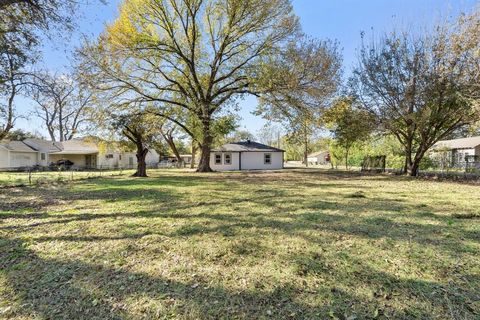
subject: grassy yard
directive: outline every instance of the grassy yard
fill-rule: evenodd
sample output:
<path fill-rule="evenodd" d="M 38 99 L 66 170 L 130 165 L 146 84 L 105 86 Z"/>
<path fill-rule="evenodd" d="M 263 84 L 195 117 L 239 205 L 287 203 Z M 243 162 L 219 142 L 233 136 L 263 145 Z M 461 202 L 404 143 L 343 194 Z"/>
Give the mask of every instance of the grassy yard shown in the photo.
<path fill-rule="evenodd" d="M 21 172 L 0 172 L 0 187 L 24 186 L 73 181 L 93 178 L 113 176 L 127 176 L 133 174 L 134 170 L 122 170 L 118 169 L 116 170 L 108 170 L 86 171 L 43 171 Z"/>
<path fill-rule="evenodd" d="M 480 186 L 425 181 L 406 178 L 311 170 L 286 170 L 282 172 L 228 173 L 201 174 L 173 171 L 151 171 L 151 177 L 146 179 L 123 177 L 92 179 L 66 184 L 0 189 L 0 318 L 15 319 L 374 319 L 480 319 Z"/>

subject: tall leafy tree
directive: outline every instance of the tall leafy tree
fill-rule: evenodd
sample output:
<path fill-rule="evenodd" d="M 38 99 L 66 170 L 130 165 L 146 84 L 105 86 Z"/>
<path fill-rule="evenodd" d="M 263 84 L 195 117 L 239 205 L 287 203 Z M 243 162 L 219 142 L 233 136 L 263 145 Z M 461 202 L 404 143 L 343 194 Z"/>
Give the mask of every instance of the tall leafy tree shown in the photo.
<path fill-rule="evenodd" d="M 198 171 L 211 171 L 209 164 L 210 151 L 213 141 L 212 123 L 224 108 L 235 103 L 236 99 L 247 93 L 258 93 L 255 80 L 258 76 L 259 68 L 269 55 L 275 54 L 280 46 L 298 29 L 299 25 L 289 0 L 125 0 L 121 8 L 119 18 L 107 28 L 96 43 L 87 44 L 84 49 L 85 64 L 96 88 L 108 93 L 118 101 L 154 102 L 163 109 L 161 113 L 171 107 L 180 107 L 184 112 L 194 116 L 201 129 L 200 134 L 195 136 L 201 149 L 201 155 Z M 168 118 L 193 135 L 193 130 L 174 118 Z"/>
<path fill-rule="evenodd" d="M 131 143 L 136 147 L 137 168 L 133 176 L 138 177 L 147 177 L 147 170 L 146 157 L 150 148 L 153 148 L 153 142 L 158 131 L 158 125 L 155 117 L 147 113 L 123 113 L 111 115 L 111 119 L 110 124 L 112 128 L 120 133 Z"/>
<path fill-rule="evenodd" d="M 18 96 L 25 88 L 28 83 L 28 74 L 27 65 L 34 61 L 37 54 L 33 51 L 28 51 L 33 42 L 32 38 L 12 31 L 6 31 L 15 28 L 13 22 L 3 18 L 2 12 L 0 21 L 0 140 L 4 138 L 13 127 L 16 115 L 15 112 L 15 101 Z"/>
<path fill-rule="evenodd" d="M 289 140 L 301 144 L 303 148 L 303 155 L 304 163 L 308 166 L 307 156 L 310 151 L 311 137 L 320 126 L 322 113 L 336 92 L 341 80 L 341 65 L 342 59 L 336 42 L 315 40 L 304 36 L 290 43 L 282 53 L 269 61 L 264 67 L 264 71 L 260 80 L 262 87 L 266 88 L 265 94 L 261 96 L 260 105 L 256 112 L 269 120 L 283 123 L 288 130 L 287 135 Z"/>
<path fill-rule="evenodd" d="M 52 74 L 48 72 L 34 74 L 35 83 L 32 87 L 30 96 L 36 105 L 34 114 L 41 119 L 49 134 L 52 141 L 64 141 L 73 139 L 79 132 L 91 119 L 93 106 L 95 102 L 93 93 L 72 74 Z"/>
<path fill-rule="evenodd" d="M 82 2 L 75 0 L 0 0 L 0 139 L 4 136 L 13 128 L 15 116 L 15 101 L 18 96 L 23 93 L 30 83 L 26 76 L 32 73 L 28 68 L 39 56 L 38 48 L 41 43 L 41 36 L 51 37 L 64 31 L 69 31 L 74 27 L 73 18 L 77 15 L 76 11 Z"/>
<path fill-rule="evenodd" d="M 420 163 L 428 149 L 438 141 L 459 129 L 477 121 L 479 117 L 480 74 L 478 67 L 480 44 L 478 38 L 478 19 L 475 24 L 467 18 L 451 26 L 447 24 L 439 26 L 432 32 L 418 35 L 403 33 L 386 34 L 378 43 L 364 44 L 360 53 L 360 62 L 354 73 L 351 83 L 364 108 L 375 115 L 385 130 L 395 135 L 404 148 L 405 160 L 404 171 L 411 176 L 417 175 Z"/>
<path fill-rule="evenodd" d="M 18 55 L 11 51 L 11 49 L 7 43 L 3 46 L 0 44 L 2 52 L 0 52 L 0 140 L 4 138 L 14 126 L 16 116 L 15 113 L 15 101 L 17 97 L 25 88 L 27 82 L 24 68 L 27 58 L 21 55 Z"/>
<path fill-rule="evenodd" d="M 323 120 L 333 134 L 335 147 L 339 148 L 344 152 L 342 152 L 346 169 L 348 169 L 349 152 L 354 145 L 359 143 L 366 142 L 373 130 L 375 124 L 373 116 L 366 111 L 356 107 L 352 99 L 344 97 L 335 101 L 331 107 L 327 110 L 323 116 Z"/>

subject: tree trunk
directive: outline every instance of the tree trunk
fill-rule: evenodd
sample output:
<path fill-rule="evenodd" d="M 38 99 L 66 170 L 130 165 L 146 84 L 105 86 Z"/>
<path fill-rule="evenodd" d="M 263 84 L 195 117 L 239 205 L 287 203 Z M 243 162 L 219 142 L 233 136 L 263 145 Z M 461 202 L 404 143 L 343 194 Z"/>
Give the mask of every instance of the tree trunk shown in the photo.
<path fill-rule="evenodd" d="M 7 136 L 7 135 L 13 127 L 13 104 L 16 93 L 16 88 L 13 84 L 13 81 L 12 83 L 12 87 L 11 92 L 9 96 L 8 102 L 8 106 L 6 111 L 7 115 L 7 119 L 5 125 L 0 130 L 0 140 L 1 140 Z"/>
<path fill-rule="evenodd" d="M 203 139 L 202 145 L 201 148 L 201 152 L 200 161 L 198 167 L 196 171 L 199 172 L 213 172 L 213 171 L 210 166 L 210 160 L 211 144 L 211 140 L 209 144 L 206 140 L 207 139 Z"/>
<path fill-rule="evenodd" d="M 411 172 L 413 166 L 412 155 L 412 143 L 410 139 L 407 141 L 405 143 L 405 162 L 403 172 L 403 174 L 410 175 L 412 175 Z"/>
<path fill-rule="evenodd" d="M 422 143 L 416 151 L 415 156 L 408 169 L 407 174 L 410 176 L 416 176 L 418 175 L 421 161 L 424 157 L 429 147 L 429 146 L 426 145 Z"/>
<path fill-rule="evenodd" d="M 414 177 L 418 175 L 419 165 L 420 164 L 415 161 L 409 167 L 407 171 L 407 175 Z"/>
<path fill-rule="evenodd" d="M 192 140 L 192 144 L 191 149 L 192 150 L 191 155 L 192 155 L 191 160 L 190 168 L 193 169 L 195 165 L 195 155 L 197 150 L 197 146 L 195 142 L 195 141 Z"/>
<path fill-rule="evenodd" d="M 349 149 L 346 149 L 345 152 L 345 169 L 348 170 L 348 163 Z"/>
<path fill-rule="evenodd" d="M 175 157 L 180 164 L 183 161 L 177 148 L 173 137 L 171 135 L 167 134 L 163 136 L 169 146 Z"/>
<path fill-rule="evenodd" d="M 59 109 L 58 130 L 59 128 L 59 141 L 61 142 L 65 140 L 64 137 L 63 120 L 63 106 L 61 102 L 59 108 Z"/>
<path fill-rule="evenodd" d="M 203 137 L 201 145 L 201 152 L 200 161 L 198 167 L 196 171 L 199 172 L 213 172 L 210 166 L 210 158 L 211 146 L 213 141 L 213 137 L 211 136 L 210 127 L 210 119 L 205 119 L 202 121 L 203 127 Z"/>
<path fill-rule="evenodd" d="M 137 151 L 136 155 L 137 161 L 137 171 L 131 176 L 138 177 L 148 177 L 146 171 L 146 156 L 148 152 L 148 149 L 143 147 L 143 144 L 139 143 L 141 144 L 137 144 Z"/>
<path fill-rule="evenodd" d="M 304 162 L 306 167 L 308 168 L 308 137 L 306 132 L 305 132 L 304 149 Z"/>

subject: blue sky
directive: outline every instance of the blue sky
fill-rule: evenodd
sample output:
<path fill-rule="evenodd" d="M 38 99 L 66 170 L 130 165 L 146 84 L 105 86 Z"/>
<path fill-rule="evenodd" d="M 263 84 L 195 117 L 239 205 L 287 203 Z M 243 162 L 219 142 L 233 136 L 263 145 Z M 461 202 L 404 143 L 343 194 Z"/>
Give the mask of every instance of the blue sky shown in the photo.
<path fill-rule="evenodd" d="M 294 10 L 299 17 L 304 32 L 314 37 L 321 38 L 337 39 L 343 49 L 345 75 L 349 75 L 349 71 L 356 60 L 356 50 L 360 43 L 360 32 L 364 31 L 368 34 L 380 34 L 396 28 L 407 28 L 415 30 L 433 24 L 441 18 L 451 18 L 456 16 L 462 11 L 468 11 L 478 4 L 479 0 L 293 0 Z M 79 12 L 78 30 L 66 39 L 54 42 L 45 41 L 43 67 L 53 70 L 60 70 L 67 65 L 73 48 L 78 45 L 82 36 L 95 37 L 103 30 L 105 24 L 114 20 L 118 11 L 119 0 L 108 0 L 108 5 L 90 5 Z M 240 116 L 242 117 L 241 126 L 254 134 L 266 123 L 262 119 L 251 114 L 256 105 L 256 99 L 248 98 L 241 102 Z M 36 119 L 18 119 L 16 126 L 31 131 L 46 132 Z M 31 109 L 32 103 L 25 99 L 19 99 L 17 104 L 19 113 L 26 116 Z"/>

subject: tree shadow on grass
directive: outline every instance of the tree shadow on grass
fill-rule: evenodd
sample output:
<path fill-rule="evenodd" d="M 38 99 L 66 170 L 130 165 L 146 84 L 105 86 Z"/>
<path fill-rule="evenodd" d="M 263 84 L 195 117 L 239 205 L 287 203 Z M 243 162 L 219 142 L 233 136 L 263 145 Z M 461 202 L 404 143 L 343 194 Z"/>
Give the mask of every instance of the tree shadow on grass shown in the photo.
<path fill-rule="evenodd" d="M 124 234 L 120 232 L 108 235 L 100 234 L 54 236 L 32 237 L 32 241 L 92 241 L 124 239 L 135 239 L 152 234 L 173 238 L 178 237 L 205 236 L 211 234 L 226 236 L 234 236 L 238 234 L 253 237 L 260 233 L 267 234 L 273 231 L 282 233 L 294 237 L 300 237 L 312 243 L 320 243 L 327 240 L 335 242 L 335 238 L 325 239 L 325 233 L 367 239 L 387 239 L 403 242 L 409 242 L 438 249 L 457 257 L 463 254 L 470 254 L 475 250 L 464 241 L 472 241 L 476 242 L 480 240 L 480 234 L 472 230 L 465 230 L 463 225 L 454 224 L 448 225 L 448 217 L 444 217 L 445 223 L 442 227 L 434 224 L 422 224 L 409 221 L 399 223 L 391 218 L 395 216 L 387 215 L 360 218 L 350 215 L 329 214 L 325 212 L 309 212 L 293 214 L 282 212 L 272 215 L 264 215 L 260 213 L 210 213 L 204 212 L 196 214 L 180 213 L 166 213 L 155 210 L 149 211 L 145 210 L 133 213 L 118 213 L 104 214 L 100 213 L 68 214 L 38 214 L 8 215 L 3 218 L 18 219 L 32 219 L 36 222 L 25 224 L 11 224 L 0 226 L 0 230 L 9 230 L 19 232 L 23 232 L 39 228 L 48 228 L 53 225 L 66 225 L 78 222 L 113 223 L 118 219 L 138 219 L 137 225 L 129 225 L 129 232 Z M 159 230 L 153 222 L 172 221 L 183 221 L 174 231 Z M 450 234 L 458 234 L 462 237 L 451 237 Z M 346 213 L 350 209 L 343 208 Z"/>
<path fill-rule="evenodd" d="M 6 281 L 7 288 L 4 292 L 4 314 L 8 317 L 33 317 L 53 319 L 116 319 L 149 318 L 216 319 L 260 319 L 272 317 L 278 319 L 322 319 L 330 317 L 344 318 L 355 315 L 358 319 L 380 317 L 433 319 L 451 306 L 456 306 L 449 314 L 455 318 L 473 318 L 475 314 L 471 304 L 474 294 L 459 291 L 455 288 L 443 286 L 439 283 L 396 278 L 389 274 L 375 270 L 358 261 L 355 270 L 339 271 L 307 255 L 298 255 L 289 258 L 298 265 L 304 277 L 313 274 L 338 280 L 319 287 L 309 282 L 308 277 L 303 281 L 294 281 L 281 284 L 270 290 L 261 289 L 233 290 L 211 282 L 206 278 L 199 278 L 194 281 L 181 282 L 154 275 L 113 268 L 103 265 L 93 265 L 78 261 L 68 261 L 41 257 L 20 240 L 5 238 L 0 238 L 0 274 Z M 364 296 L 354 289 L 356 285 L 368 287 L 374 291 L 374 297 Z M 441 295 L 434 301 L 430 298 L 434 294 Z"/>

